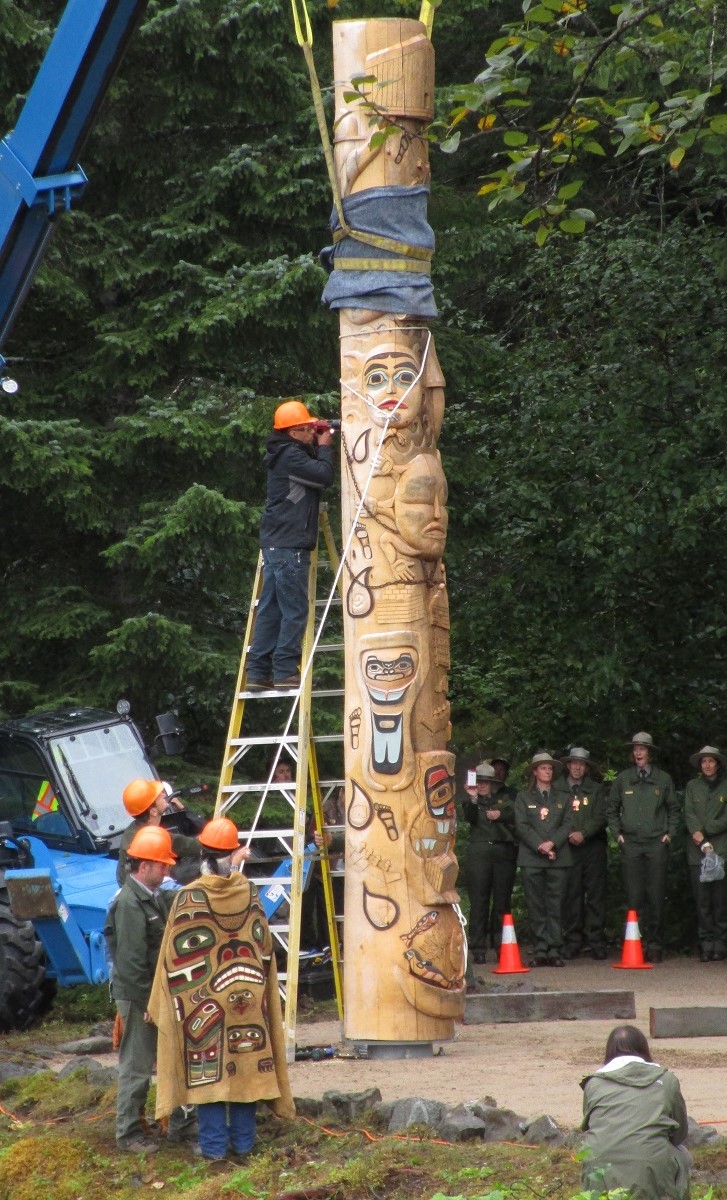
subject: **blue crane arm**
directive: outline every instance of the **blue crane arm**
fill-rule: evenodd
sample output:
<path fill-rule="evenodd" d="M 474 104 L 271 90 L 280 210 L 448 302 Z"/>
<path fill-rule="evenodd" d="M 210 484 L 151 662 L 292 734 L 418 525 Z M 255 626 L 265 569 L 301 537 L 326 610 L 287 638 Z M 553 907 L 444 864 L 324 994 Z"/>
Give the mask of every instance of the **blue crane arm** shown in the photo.
<path fill-rule="evenodd" d="M 140 21 L 148 0 L 69 0 L 13 131 L 0 142 L 0 350 L 33 279 L 59 215 L 68 211 L 85 186 L 86 178 L 76 161 L 129 41 Z M 0 352 L 0 376 L 5 362 Z"/>

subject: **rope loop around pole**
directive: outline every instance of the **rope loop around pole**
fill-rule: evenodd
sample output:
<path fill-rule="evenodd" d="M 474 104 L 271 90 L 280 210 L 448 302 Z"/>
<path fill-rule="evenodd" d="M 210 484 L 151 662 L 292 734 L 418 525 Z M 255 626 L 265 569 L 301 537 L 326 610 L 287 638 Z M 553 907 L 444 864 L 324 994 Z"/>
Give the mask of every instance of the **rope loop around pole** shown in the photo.
<path fill-rule="evenodd" d="M 432 257 L 431 251 L 421 247 L 417 247 L 380 235 L 359 231 L 351 227 L 345 217 L 335 169 L 334 155 L 325 115 L 321 89 L 312 52 L 313 36 L 306 0 L 291 0 L 291 6 L 296 40 L 302 48 L 309 74 L 312 96 L 335 209 L 340 228 L 334 233 L 334 244 L 346 237 L 380 249 L 429 263 Z M 413 267 L 405 265 L 399 266 L 390 265 L 373 268 L 368 263 L 364 269 L 377 269 L 413 271 Z M 441 0 L 424 0 L 422 13 L 429 4 L 432 21 L 434 9 Z M 424 266 L 419 273 L 428 273 L 428 267 Z M 427 23 L 427 32 L 431 35 L 431 23 Z M 299 5 L 302 10 L 303 23 L 299 11 Z"/>

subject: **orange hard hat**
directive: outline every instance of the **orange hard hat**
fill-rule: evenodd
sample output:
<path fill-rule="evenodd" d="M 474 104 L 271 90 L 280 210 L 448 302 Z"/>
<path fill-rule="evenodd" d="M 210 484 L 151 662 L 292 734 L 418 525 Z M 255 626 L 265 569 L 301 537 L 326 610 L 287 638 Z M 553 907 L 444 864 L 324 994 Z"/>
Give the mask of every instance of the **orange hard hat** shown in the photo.
<path fill-rule="evenodd" d="M 160 795 L 165 792 L 164 784 L 160 781 L 138 778 L 129 783 L 124 790 L 122 797 L 125 808 L 131 816 L 136 817 L 146 812 Z"/>
<path fill-rule="evenodd" d="M 275 409 L 273 429 L 282 430 L 302 425 L 315 424 L 318 418 L 313 417 L 302 402 L 298 400 L 287 400 Z"/>
<path fill-rule="evenodd" d="M 239 841 L 237 828 L 232 820 L 223 817 L 210 820 L 204 827 L 197 838 L 203 847 L 212 850 L 230 852 L 239 848 Z"/>
<path fill-rule="evenodd" d="M 128 857 L 144 861 L 151 861 L 171 865 L 176 864 L 176 856 L 173 851 L 171 836 L 168 830 L 161 826 L 145 826 L 136 833 L 128 847 L 127 852 Z"/>

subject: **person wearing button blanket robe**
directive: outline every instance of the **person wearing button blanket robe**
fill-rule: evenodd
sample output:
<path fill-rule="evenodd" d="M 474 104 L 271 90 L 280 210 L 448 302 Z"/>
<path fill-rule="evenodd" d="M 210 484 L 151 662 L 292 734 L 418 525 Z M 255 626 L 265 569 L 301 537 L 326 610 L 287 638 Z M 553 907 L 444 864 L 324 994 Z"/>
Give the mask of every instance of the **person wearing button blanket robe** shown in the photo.
<path fill-rule="evenodd" d="M 278 1116 L 293 1118 L 296 1113 L 288 1080 L 276 967 L 272 951 L 272 938 L 255 885 L 236 870 L 228 876 L 204 875 L 180 890 L 171 906 L 148 1009 L 158 1029 L 156 1117 L 165 1116 L 180 1105 L 267 1101 Z"/>

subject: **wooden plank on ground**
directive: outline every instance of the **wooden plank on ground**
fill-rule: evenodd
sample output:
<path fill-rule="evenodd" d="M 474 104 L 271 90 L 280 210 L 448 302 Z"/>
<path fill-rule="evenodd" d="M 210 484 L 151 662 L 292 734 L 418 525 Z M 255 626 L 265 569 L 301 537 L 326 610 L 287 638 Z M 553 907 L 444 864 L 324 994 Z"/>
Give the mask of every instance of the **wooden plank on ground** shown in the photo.
<path fill-rule="evenodd" d="M 482 994 L 467 995 L 465 1007 L 465 1023 L 470 1024 L 533 1022 L 557 1020 L 626 1020 L 636 1018 L 634 992 L 622 990 L 607 991 L 529 992 Z"/>
<path fill-rule="evenodd" d="M 650 1036 L 657 1038 L 727 1036 L 727 1007 L 706 1007 L 687 1006 L 675 1008 L 649 1008 L 650 1024 Z"/>

